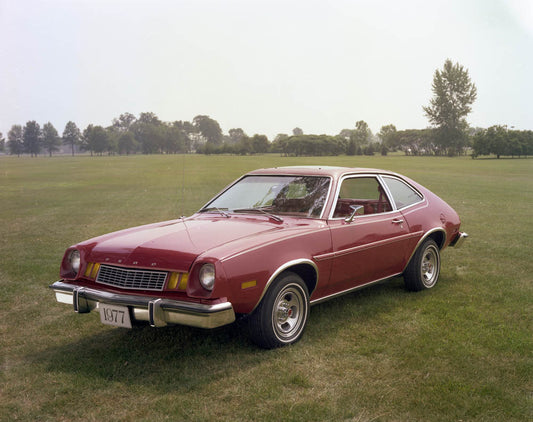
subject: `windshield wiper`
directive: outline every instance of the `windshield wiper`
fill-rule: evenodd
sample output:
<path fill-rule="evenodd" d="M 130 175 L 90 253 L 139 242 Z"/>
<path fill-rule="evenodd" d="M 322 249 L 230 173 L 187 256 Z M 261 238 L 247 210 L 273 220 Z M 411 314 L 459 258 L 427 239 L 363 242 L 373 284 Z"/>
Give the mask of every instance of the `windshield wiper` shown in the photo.
<path fill-rule="evenodd" d="M 227 218 L 230 218 L 227 212 L 225 212 L 229 210 L 227 208 L 221 209 L 217 207 L 211 207 L 207 208 L 204 208 L 198 211 L 200 213 L 216 211 L 222 215 Z"/>
<path fill-rule="evenodd" d="M 232 210 L 232 212 L 239 213 L 253 212 L 257 212 L 268 216 L 274 220 L 278 222 L 283 222 L 282 218 L 278 216 L 268 212 L 261 208 L 242 208 L 240 209 L 236 209 Z"/>

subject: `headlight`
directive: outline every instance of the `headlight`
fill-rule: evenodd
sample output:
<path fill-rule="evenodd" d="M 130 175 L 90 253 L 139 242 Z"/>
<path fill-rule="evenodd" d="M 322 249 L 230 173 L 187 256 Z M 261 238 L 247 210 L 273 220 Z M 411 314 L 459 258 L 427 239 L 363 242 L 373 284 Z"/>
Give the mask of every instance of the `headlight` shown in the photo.
<path fill-rule="evenodd" d="M 70 252 L 69 258 L 69 262 L 72 269 L 76 274 L 78 273 L 80 266 L 80 254 L 78 250 L 75 249 Z"/>
<path fill-rule="evenodd" d="M 213 289 L 215 281 L 215 268 L 213 264 L 204 264 L 200 270 L 199 275 L 199 281 L 203 288 L 210 291 Z"/>

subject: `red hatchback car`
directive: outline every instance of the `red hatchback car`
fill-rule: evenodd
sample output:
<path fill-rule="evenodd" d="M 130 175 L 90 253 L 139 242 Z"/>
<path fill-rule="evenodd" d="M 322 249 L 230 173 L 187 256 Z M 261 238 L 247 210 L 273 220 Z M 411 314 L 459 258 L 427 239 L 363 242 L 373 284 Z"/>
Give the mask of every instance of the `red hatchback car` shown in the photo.
<path fill-rule="evenodd" d="M 301 338 L 309 315 L 309 306 L 402 274 L 407 289 L 414 291 L 432 288 L 438 280 L 440 268 L 440 252 L 447 246 L 459 246 L 468 235 L 459 231 L 461 219 L 449 205 L 430 191 L 406 177 L 388 171 L 360 168 L 318 167 L 284 167 L 257 170 L 246 174 L 226 188 L 192 216 L 128 229 L 94 238 L 75 245 L 66 250 L 60 269 L 61 280 L 51 285 L 59 302 L 70 304 L 78 314 L 99 311 L 101 323 L 130 328 L 143 320 L 156 327 L 175 324 L 212 328 L 231 323 L 238 317 L 247 317 L 252 340 L 261 347 L 272 348 L 294 343 Z"/>

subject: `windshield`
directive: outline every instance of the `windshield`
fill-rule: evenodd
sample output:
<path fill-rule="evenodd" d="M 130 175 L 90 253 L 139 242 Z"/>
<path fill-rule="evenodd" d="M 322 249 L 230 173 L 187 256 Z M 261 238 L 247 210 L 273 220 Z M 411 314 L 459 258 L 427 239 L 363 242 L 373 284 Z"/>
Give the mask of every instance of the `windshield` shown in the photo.
<path fill-rule="evenodd" d="M 330 179 L 326 177 L 304 176 L 246 176 L 205 206 L 201 211 L 210 211 L 219 212 L 223 211 L 236 212 L 249 212 L 260 211 L 275 215 L 279 214 L 292 215 L 303 217 L 320 217 L 326 200 L 330 184 Z"/>

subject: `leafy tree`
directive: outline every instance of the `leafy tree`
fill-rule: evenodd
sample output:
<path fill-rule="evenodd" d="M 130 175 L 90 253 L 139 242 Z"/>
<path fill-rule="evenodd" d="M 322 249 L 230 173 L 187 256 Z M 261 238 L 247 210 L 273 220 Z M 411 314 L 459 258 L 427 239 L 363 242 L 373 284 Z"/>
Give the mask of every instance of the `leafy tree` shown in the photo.
<path fill-rule="evenodd" d="M 356 153 L 356 144 L 354 136 L 351 134 L 347 145 L 346 154 L 349 156 L 354 156 Z"/>
<path fill-rule="evenodd" d="M 5 148 L 5 139 L 0 131 L 0 152 L 4 152 Z"/>
<path fill-rule="evenodd" d="M 509 140 L 507 131 L 505 127 L 500 125 L 495 125 L 487 129 L 486 135 L 491 153 L 495 153 L 498 159 L 502 155 L 511 155 L 505 153 L 509 152 L 508 144 Z"/>
<path fill-rule="evenodd" d="M 313 156 L 338 155 L 344 151 L 346 147 L 344 141 L 341 137 L 335 137 L 324 135 L 302 135 L 290 137 L 284 141 L 284 148 L 283 152 L 287 155 L 302 156 Z"/>
<path fill-rule="evenodd" d="M 117 118 L 113 119 L 112 126 L 116 131 L 123 133 L 129 131 L 136 120 L 136 117 L 132 114 L 127 112 L 122 114 Z M 152 113 L 143 113 L 146 114 L 145 118 L 152 120 L 150 117 L 154 118 L 158 120 L 156 115 Z"/>
<path fill-rule="evenodd" d="M 280 153 L 284 153 L 284 152 L 286 148 L 286 144 L 289 137 L 287 134 L 285 134 L 279 133 L 281 134 L 277 134 L 273 141 L 271 145 L 271 151 L 273 152 Z"/>
<path fill-rule="evenodd" d="M 347 141 L 351 138 L 353 130 L 351 129 L 342 129 L 338 135 Z"/>
<path fill-rule="evenodd" d="M 180 132 L 182 141 L 181 149 L 177 152 L 189 153 L 191 149 L 192 143 L 191 135 L 195 130 L 194 126 L 190 122 L 186 121 L 185 122 L 181 121 L 176 121 L 171 124 Z"/>
<path fill-rule="evenodd" d="M 238 144 L 246 135 L 242 128 L 234 128 L 229 130 L 229 139 L 231 144 Z"/>
<path fill-rule="evenodd" d="M 134 135 L 143 153 L 147 154 L 160 153 L 164 149 L 165 126 L 153 112 L 145 112 L 140 114 L 138 119 L 130 124 L 129 129 Z"/>
<path fill-rule="evenodd" d="M 374 146 L 373 146 L 371 142 L 369 145 L 364 148 L 364 155 L 373 156 L 375 152 Z"/>
<path fill-rule="evenodd" d="M 394 150 L 398 147 L 398 143 L 397 128 L 392 124 L 388 124 L 390 125 L 382 126 L 380 131 L 378 135 L 386 149 L 390 149 Z"/>
<path fill-rule="evenodd" d="M 93 126 L 91 123 L 83 132 L 83 147 L 91 152 L 91 157 L 95 153 L 100 155 L 109 148 L 109 137 L 107 131 L 101 126 Z"/>
<path fill-rule="evenodd" d="M 81 141 L 81 133 L 79 129 L 75 123 L 69 120 L 66 125 L 62 135 L 63 143 L 71 146 L 72 156 L 74 156 L 75 150 L 75 145 L 80 145 Z"/>
<path fill-rule="evenodd" d="M 350 132 L 349 139 L 347 146 L 346 153 L 348 155 L 362 155 L 365 148 L 368 146 L 372 139 L 372 133 L 365 121 L 361 120 L 361 121 L 356 122 L 356 128 Z"/>
<path fill-rule="evenodd" d="M 297 127 L 295 127 L 292 132 L 293 134 L 293 136 L 300 136 L 304 134 L 303 130 L 301 128 Z"/>
<path fill-rule="evenodd" d="M 473 137 L 473 149 L 472 158 L 482 155 L 486 155 L 495 154 L 498 159 L 502 156 L 527 156 L 533 153 L 533 131 L 525 131 L 509 130 L 507 126 L 503 125 L 494 125 L 485 130 L 478 131 Z"/>
<path fill-rule="evenodd" d="M 155 113 L 151 112 L 144 112 L 140 114 L 138 119 L 137 120 L 138 122 L 148 124 L 159 125 L 162 123 Z M 124 114 L 129 116 L 129 113 Z"/>
<path fill-rule="evenodd" d="M 238 143 L 233 146 L 233 152 L 236 154 L 242 155 L 253 154 L 254 152 L 252 141 L 252 139 L 246 135 L 241 138 L 241 139 Z"/>
<path fill-rule="evenodd" d="M 50 157 L 52 156 L 52 152 L 59 150 L 59 146 L 60 146 L 62 142 L 55 127 L 49 122 L 43 125 L 42 134 L 42 141 L 43 145 L 48 152 Z"/>
<path fill-rule="evenodd" d="M 222 131 L 217 121 L 212 119 L 208 116 L 204 115 L 198 115 L 193 119 L 193 123 L 196 129 L 202 136 L 206 141 L 206 142 L 216 146 L 221 145 L 223 140 Z"/>
<path fill-rule="evenodd" d="M 164 151 L 168 154 L 172 153 L 187 152 L 187 139 L 184 131 L 174 124 L 165 126 L 164 134 L 163 147 Z"/>
<path fill-rule="evenodd" d="M 471 111 L 471 107 L 477 96 L 477 88 L 470 78 L 467 70 L 459 63 L 453 64 L 451 60 L 447 59 L 442 70 L 435 70 L 432 86 L 433 97 L 430 101 L 430 105 L 422 108 L 430 122 L 436 129 L 436 139 L 439 147 L 446 151 L 449 156 L 457 154 L 465 145 L 467 141 L 466 130 L 468 126 L 466 117 Z"/>
<path fill-rule="evenodd" d="M 23 141 L 24 151 L 28 153 L 32 156 L 37 156 L 41 149 L 42 135 L 41 130 L 39 124 L 35 121 L 28 121 L 23 129 Z"/>
<path fill-rule="evenodd" d="M 368 125 L 365 121 L 361 120 L 361 121 L 356 122 L 356 128 L 353 133 L 357 146 L 363 147 L 368 145 L 371 141 L 372 137 L 372 133 Z"/>
<path fill-rule="evenodd" d="M 132 132 L 128 131 L 119 135 L 118 140 L 118 151 L 120 155 L 124 153 L 128 155 L 137 150 L 138 144 Z"/>
<path fill-rule="evenodd" d="M 7 145 L 9 150 L 11 154 L 19 156 L 24 152 L 23 137 L 23 130 L 21 125 L 13 125 L 8 133 L 8 138 Z"/>
<path fill-rule="evenodd" d="M 398 148 L 404 151 L 406 155 L 434 155 L 438 152 L 435 146 L 434 131 L 431 129 L 425 129 L 421 130 L 415 129 L 411 129 L 407 130 L 399 131 L 396 134 Z"/>
<path fill-rule="evenodd" d="M 268 136 L 256 134 L 251 138 L 252 148 L 254 153 L 265 153 L 268 151 L 270 144 L 267 137 Z"/>
<path fill-rule="evenodd" d="M 162 151 L 164 143 L 164 132 L 165 128 L 161 124 L 145 123 L 139 120 L 136 124 L 136 128 L 135 133 L 136 139 L 140 142 L 143 153 L 148 154 L 160 153 Z"/>

